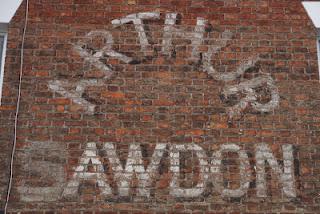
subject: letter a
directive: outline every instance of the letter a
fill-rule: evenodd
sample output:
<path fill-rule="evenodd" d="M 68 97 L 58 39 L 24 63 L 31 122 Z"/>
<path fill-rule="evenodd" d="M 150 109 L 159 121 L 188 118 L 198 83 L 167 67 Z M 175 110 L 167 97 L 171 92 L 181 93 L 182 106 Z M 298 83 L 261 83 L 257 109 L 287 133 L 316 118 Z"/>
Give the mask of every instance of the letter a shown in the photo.
<path fill-rule="evenodd" d="M 106 182 L 106 177 L 104 173 L 104 168 L 102 164 L 97 155 L 97 152 L 96 143 L 92 142 L 88 143 L 85 150 L 80 160 L 80 162 L 76 169 L 72 179 L 69 182 L 64 190 L 62 194 L 62 197 L 66 197 L 66 198 L 74 196 L 79 195 L 78 191 L 80 182 L 82 180 L 96 180 L 99 187 L 101 191 L 101 194 L 106 196 L 111 194 L 112 192 L 110 186 Z M 91 162 L 96 172 L 88 172 L 88 166 Z"/>

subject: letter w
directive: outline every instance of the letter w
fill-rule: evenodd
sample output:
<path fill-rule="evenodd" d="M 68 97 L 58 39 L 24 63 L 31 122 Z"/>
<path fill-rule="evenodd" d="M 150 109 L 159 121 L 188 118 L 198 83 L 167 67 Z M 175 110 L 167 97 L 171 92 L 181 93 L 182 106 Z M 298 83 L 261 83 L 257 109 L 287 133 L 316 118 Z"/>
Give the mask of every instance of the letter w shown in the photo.
<path fill-rule="evenodd" d="M 114 175 L 114 179 L 117 184 L 120 196 L 129 196 L 130 183 L 131 183 L 134 173 L 138 181 L 137 195 L 146 197 L 150 196 L 150 188 L 149 188 L 152 184 L 152 182 L 157 174 L 157 170 L 159 167 L 162 156 L 166 147 L 166 144 L 157 144 L 152 157 L 150 164 L 145 169 L 143 162 L 141 149 L 139 144 L 131 144 L 129 148 L 128 158 L 126 162 L 125 167 L 123 167 L 116 153 L 116 149 L 112 143 L 105 143 L 104 148 L 106 152 L 113 170 Z"/>

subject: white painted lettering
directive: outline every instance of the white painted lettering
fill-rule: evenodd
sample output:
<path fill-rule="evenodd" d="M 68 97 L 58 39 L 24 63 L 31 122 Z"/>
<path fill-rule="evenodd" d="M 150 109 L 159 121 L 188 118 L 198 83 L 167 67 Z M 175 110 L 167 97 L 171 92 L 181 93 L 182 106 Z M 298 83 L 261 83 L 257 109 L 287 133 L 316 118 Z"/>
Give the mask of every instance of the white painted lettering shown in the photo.
<path fill-rule="evenodd" d="M 150 188 L 152 181 L 155 177 L 162 157 L 166 146 L 166 144 L 157 144 L 150 162 L 149 166 L 145 169 L 142 158 L 142 154 L 141 150 L 140 145 L 136 144 L 131 144 L 129 148 L 129 152 L 125 167 L 122 166 L 118 157 L 117 156 L 115 148 L 112 143 L 105 143 L 104 148 L 107 154 L 113 170 L 114 175 L 114 179 L 118 186 L 120 196 L 129 196 L 130 183 L 134 175 L 134 173 L 138 180 L 138 196 L 144 196 L 149 197 L 150 193 Z"/>
<path fill-rule="evenodd" d="M 296 197 L 294 173 L 293 153 L 293 149 L 292 145 L 287 145 L 289 144 L 282 145 L 283 155 L 283 160 L 284 166 L 283 168 L 279 165 L 270 148 L 265 144 L 258 144 L 256 147 L 256 160 L 257 176 L 256 180 L 257 184 L 257 197 L 267 197 L 266 190 L 266 171 L 265 173 L 266 161 L 270 165 L 271 169 L 275 172 L 279 179 L 282 186 L 283 193 L 288 197 Z"/>
<path fill-rule="evenodd" d="M 103 164 L 101 162 L 97 153 L 96 143 L 90 142 L 91 143 L 87 143 L 87 146 L 80 160 L 79 164 L 76 168 L 73 177 L 68 183 L 62 194 L 62 196 L 67 198 L 69 197 L 73 197 L 79 195 L 78 190 L 79 192 L 79 185 L 81 181 L 86 180 L 96 180 L 97 183 L 100 189 L 102 195 L 107 196 L 111 194 L 112 192 L 110 186 L 106 182 L 106 176 L 105 176 Z M 95 172 L 89 172 L 88 169 L 90 163 L 93 167 Z"/>
<path fill-rule="evenodd" d="M 145 29 L 143 22 L 143 20 L 148 19 L 159 19 L 160 17 L 160 13 L 156 12 L 147 12 L 143 13 L 131 14 L 123 18 L 119 19 L 112 20 L 111 24 L 112 23 L 114 25 L 122 25 L 128 23 L 133 22 L 134 25 L 139 37 L 142 51 L 146 51 L 148 46 L 149 46 L 149 42 L 146 34 Z"/>
<path fill-rule="evenodd" d="M 170 164 L 171 162 L 170 170 L 173 175 L 172 182 L 171 180 L 170 187 L 170 193 L 172 196 L 179 197 L 198 197 L 204 190 L 205 186 L 205 182 L 208 180 L 209 170 L 208 162 L 204 151 L 200 146 L 193 144 L 186 144 L 184 145 L 172 145 L 170 148 Z M 194 151 L 199 161 L 200 173 L 200 177 L 198 182 L 196 186 L 192 188 L 183 188 L 179 186 L 180 164 L 180 152 L 185 152 L 188 151 Z"/>

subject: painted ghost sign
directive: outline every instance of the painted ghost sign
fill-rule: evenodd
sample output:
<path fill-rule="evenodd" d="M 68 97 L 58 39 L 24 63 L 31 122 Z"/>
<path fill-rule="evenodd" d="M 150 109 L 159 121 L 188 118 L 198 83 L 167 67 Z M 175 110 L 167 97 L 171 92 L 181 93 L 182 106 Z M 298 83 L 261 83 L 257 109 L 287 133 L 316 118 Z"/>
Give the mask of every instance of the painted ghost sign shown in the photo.
<path fill-rule="evenodd" d="M 246 71 L 254 66 L 259 61 L 259 57 L 253 56 L 244 62 L 237 68 L 235 72 L 220 73 L 214 67 L 211 62 L 213 56 L 231 40 L 233 33 L 229 31 L 223 32 L 220 39 L 217 39 L 214 45 L 210 45 L 206 52 L 201 51 L 199 46 L 203 45 L 205 29 L 208 21 L 202 18 L 198 18 L 195 26 L 193 32 L 187 32 L 181 29 L 175 27 L 178 13 L 167 13 L 165 19 L 163 33 L 161 53 L 164 55 L 171 56 L 174 50 L 172 42 L 174 37 L 182 37 L 190 40 L 192 49 L 189 60 L 199 60 L 202 66 L 202 70 L 215 80 L 225 82 L 225 86 L 222 92 L 221 97 L 228 100 L 232 95 L 241 94 L 246 94 L 241 98 L 237 104 L 227 109 L 230 120 L 237 116 L 241 116 L 250 105 L 254 111 L 265 113 L 273 111 L 279 104 L 279 97 L 278 90 L 272 78 L 269 74 L 265 73 L 258 77 L 248 80 L 242 81 L 236 85 L 231 82 L 238 79 L 242 79 Z M 87 39 L 91 40 L 97 36 L 102 36 L 106 42 L 105 46 L 100 50 L 92 52 L 86 48 L 86 44 L 82 42 L 77 43 L 74 48 L 83 59 L 90 63 L 100 70 L 104 72 L 104 77 L 100 79 L 84 79 L 72 84 L 67 81 L 61 80 L 49 81 L 49 89 L 71 99 L 75 103 L 84 107 L 88 113 L 93 114 L 96 105 L 82 97 L 86 87 L 104 85 L 103 79 L 110 79 L 113 73 L 111 66 L 107 65 L 99 60 L 103 57 L 107 57 L 117 59 L 125 64 L 138 63 L 131 57 L 113 50 L 112 46 L 114 43 L 112 33 L 108 31 L 93 31 L 87 34 Z M 156 12 L 146 12 L 142 13 L 132 14 L 122 18 L 111 21 L 115 28 L 125 24 L 132 23 L 137 31 L 142 52 L 147 53 L 151 45 L 146 34 L 144 20 L 155 20 L 160 18 L 160 13 Z M 270 98 L 268 102 L 260 103 L 258 100 L 259 95 L 255 89 L 263 87 L 270 92 Z"/>
<path fill-rule="evenodd" d="M 170 181 L 166 187 L 171 197 L 176 198 L 188 198 L 209 197 L 208 192 L 218 193 L 222 197 L 244 197 L 247 193 L 253 176 L 255 176 L 256 192 L 256 197 L 267 197 L 267 177 L 266 167 L 271 168 L 274 179 L 278 181 L 281 191 L 285 197 L 292 198 L 296 197 L 293 150 L 293 146 L 289 144 L 280 145 L 281 158 L 274 154 L 268 144 L 262 143 L 255 145 L 254 151 L 246 151 L 243 145 L 233 144 L 222 144 L 216 151 L 207 151 L 201 144 L 191 143 L 152 143 L 153 148 L 147 159 L 140 143 L 132 143 L 128 145 L 125 161 L 121 160 L 114 142 L 99 143 L 95 142 L 88 142 L 71 175 L 65 184 L 57 186 L 47 191 L 55 190 L 60 193 L 53 196 L 54 200 L 70 199 L 81 195 L 81 183 L 94 180 L 100 192 L 99 194 L 106 198 L 123 197 L 135 198 L 139 197 L 152 198 L 155 194 L 155 187 L 161 171 L 165 170 Z M 240 94 L 244 95 L 237 102 L 226 110 L 230 120 L 240 116 L 246 112 L 249 106 L 253 111 L 262 112 L 270 112 L 279 106 L 279 96 L 278 89 L 272 77 L 266 73 L 260 72 L 260 76 L 247 80 L 243 77 L 249 69 L 255 67 L 259 60 L 258 56 L 253 56 L 242 62 L 235 71 L 222 73 L 216 70 L 212 62 L 214 56 L 232 40 L 233 35 L 232 31 L 224 31 L 212 45 L 207 45 L 207 50 L 203 49 L 206 31 L 208 27 L 208 20 L 198 17 L 192 30 L 188 31 L 177 26 L 178 13 L 167 13 L 165 17 L 162 38 L 160 44 L 159 54 L 169 57 L 174 57 L 176 50 L 174 46 L 173 38 L 180 37 L 190 40 L 191 50 L 188 59 L 199 64 L 199 72 L 204 72 L 216 81 L 222 82 L 221 100 L 227 100 L 234 95 Z M 113 67 L 101 59 L 106 58 L 115 59 L 124 64 L 136 64 L 143 63 L 144 59 L 149 57 L 149 53 L 154 51 L 146 31 L 145 20 L 160 20 L 160 12 L 143 12 L 129 15 L 111 22 L 114 30 L 126 24 L 132 24 L 138 36 L 137 40 L 140 46 L 140 52 L 143 53 L 142 59 L 114 50 L 114 36 L 112 30 L 93 30 L 86 35 L 87 41 L 92 41 L 96 37 L 101 37 L 104 41 L 103 47 L 98 50 L 92 50 L 84 40 L 73 45 L 74 49 L 83 60 L 102 72 L 101 78 L 84 78 L 71 83 L 67 80 L 53 80 L 49 82 L 49 88 L 54 92 L 69 99 L 75 104 L 82 106 L 86 113 L 90 115 L 94 114 L 98 104 L 83 96 L 87 87 L 95 86 L 103 86 L 106 80 L 111 79 L 114 73 Z M 223 157 L 225 153 L 233 153 L 238 167 L 239 182 L 236 188 L 232 188 L 224 184 Z M 186 186 L 180 184 L 184 166 L 187 161 L 192 162 L 192 170 L 191 184 Z M 35 187 L 21 189 L 19 193 L 35 192 L 34 201 L 45 201 L 43 195 L 45 190 Z M 263 87 L 269 94 L 269 99 L 263 102 L 259 101 L 259 93 L 257 89 Z M 252 152 L 256 161 L 253 165 L 247 153 Z M 61 175 L 63 169 L 57 168 Z"/>
<path fill-rule="evenodd" d="M 22 201 L 54 201 L 62 199 L 74 199 L 82 195 L 81 184 L 87 181 L 95 181 L 100 193 L 105 199 L 112 198 L 147 198 L 151 200 L 155 195 L 156 183 L 163 179 L 163 170 L 167 168 L 166 174 L 169 178 L 169 184 L 165 187 L 169 190 L 168 194 L 174 198 L 184 199 L 202 197 L 210 197 L 209 192 L 219 194 L 222 198 L 235 197 L 242 197 L 246 195 L 252 182 L 253 168 L 255 172 L 256 196 L 260 198 L 268 197 L 268 176 L 267 165 L 273 174 L 272 180 L 278 182 L 280 193 L 289 198 L 297 197 L 294 159 L 294 147 L 289 144 L 283 144 L 280 148 L 280 161 L 277 156 L 267 144 L 261 143 L 255 146 L 254 151 L 244 150 L 243 145 L 231 144 L 222 144 L 217 150 L 208 152 L 201 146 L 194 144 L 156 144 L 148 157 L 145 156 L 141 144 L 129 144 L 128 153 L 125 163 L 122 162 L 117 152 L 116 143 L 102 143 L 88 142 L 70 179 L 65 184 L 63 173 L 63 167 L 55 163 L 48 166 L 48 161 L 38 161 L 33 167 L 35 171 L 42 176 L 48 176 L 48 180 L 56 185 L 49 187 L 18 187 Z M 234 153 L 238 167 L 239 183 L 235 189 L 224 185 L 225 180 L 223 168 L 225 159 L 224 154 Z M 189 186 L 181 185 L 183 181 L 181 177 L 187 167 L 193 170 L 192 176 L 193 184 Z M 41 148 L 40 152 L 46 152 L 53 146 L 59 145 L 58 143 L 48 142 L 35 142 L 33 146 L 47 145 Z M 253 167 L 247 152 L 253 153 L 256 162 Z M 184 162 L 192 160 L 190 166 L 184 166 Z M 49 172 L 56 174 L 52 177 L 48 175 Z M 56 153 L 50 152 L 53 157 Z M 39 152 L 33 152 L 36 156 Z M 146 157 L 149 161 L 146 165 Z M 56 152 L 62 150 L 57 148 Z"/>
<path fill-rule="evenodd" d="M 220 193 L 222 197 L 241 197 L 245 195 L 249 187 L 250 179 L 250 167 L 248 155 L 241 147 L 235 144 L 224 144 L 210 156 L 207 155 L 203 148 L 195 144 L 168 145 L 164 144 L 156 144 L 151 160 L 147 167 L 144 163 L 141 148 L 139 144 L 131 144 L 128 151 L 128 155 L 125 166 L 121 164 L 115 149 L 114 143 L 104 143 L 102 150 L 107 155 L 103 158 L 108 158 L 108 168 L 112 168 L 113 179 L 116 184 L 117 190 L 115 194 L 121 197 L 125 196 L 129 196 L 132 180 L 136 177 L 137 181 L 136 192 L 136 196 L 145 197 L 150 197 L 153 182 L 157 179 L 161 165 L 160 163 L 166 151 L 169 153 L 170 166 L 169 171 L 172 177 L 169 188 L 171 196 L 181 198 L 200 197 L 205 191 L 209 182 L 214 186 L 214 190 Z M 277 160 L 269 147 L 265 144 L 259 144 L 256 146 L 255 157 L 257 161 L 256 166 L 257 197 L 267 197 L 266 193 L 267 189 L 265 168 L 267 162 L 279 181 L 283 194 L 288 197 L 296 197 L 294 172 L 293 153 L 293 146 L 288 144 L 282 145 L 283 157 L 284 166 L 280 166 Z M 79 195 L 79 186 L 82 181 L 93 179 L 96 180 L 102 194 L 106 197 L 113 195 L 114 191 L 106 177 L 105 167 L 98 154 L 96 143 L 89 142 L 84 152 L 72 178 L 68 183 L 63 192 L 63 197 L 74 197 Z M 233 152 L 238 154 L 240 172 L 240 186 L 236 189 L 223 188 L 221 167 L 222 161 L 222 153 Z M 189 151 L 193 152 L 198 161 L 199 175 L 196 184 L 190 188 L 180 187 L 179 180 L 181 169 L 181 162 L 180 154 Z M 94 165 L 95 172 L 88 171 L 88 165 Z"/>

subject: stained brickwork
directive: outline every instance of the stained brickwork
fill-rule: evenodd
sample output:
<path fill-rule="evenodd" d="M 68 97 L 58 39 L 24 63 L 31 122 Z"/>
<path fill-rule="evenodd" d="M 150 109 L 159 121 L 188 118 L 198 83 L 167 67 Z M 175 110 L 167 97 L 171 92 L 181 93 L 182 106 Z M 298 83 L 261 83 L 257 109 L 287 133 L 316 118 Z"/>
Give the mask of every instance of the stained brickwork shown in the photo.
<path fill-rule="evenodd" d="M 26 38 L 22 87 L 21 109 L 19 114 L 17 151 L 14 164 L 14 185 L 9 207 L 10 213 L 245 213 L 320 213 L 320 122 L 319 109 L 320 101 L 315 30 L 298 0 L 224 0 L 30 0 L 30 12 Z M 0 180 L 1 206 L 3 206 L 7 186 L 14 114 L 17 91 L 20 53 L 25 7 L 24 2 L 10 25 L 2 102 L 0 109 L 1 171 Z"/>

